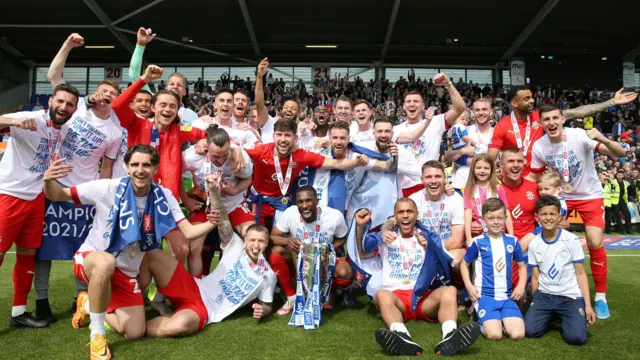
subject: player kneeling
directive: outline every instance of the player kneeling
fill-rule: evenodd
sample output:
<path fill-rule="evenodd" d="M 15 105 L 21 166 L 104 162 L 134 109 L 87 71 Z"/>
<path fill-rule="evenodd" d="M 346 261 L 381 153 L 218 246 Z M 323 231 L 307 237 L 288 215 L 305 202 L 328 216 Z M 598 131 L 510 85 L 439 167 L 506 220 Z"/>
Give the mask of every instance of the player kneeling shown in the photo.
<path fill-rule="evenodd" d="M 520 245 L 515 237 L 503 233 L 506 219 L 506 206 L 500 199 L 490 198 L 482 206 L 482 216 L 487 228 L 487 232 L 474 238 L 466 253 L 460 269 L 466 288 L 478 314 L 478 322 L 482 325 L 484 336 L 491 340 L 501 340 L 503 329 L 510 338 L 516 340 L 524 339 L 525 328 L 522 315 L 516 302 L 523 296 L 527 278 L 527 271 Z M 519 283 L 512 292 L 512 260 L 517 261 L 519 273 Z M 470 281 L 469 266 L 473 261 L 475 270 L 474 283 Z"/>
<path fill-rule="evenodd" d="M 470 322 L 458 328 L 457 323 L 458 310 L 457 303 L 457 292 L 454 286 L 443 286 L 427 291 L 419 302 L 416 311 L 412 311 L 412 296 L 427 255 L 424 250 L 429 242 L 423 235 L 417 235 L 416 223 L 418 212 L 415 202 L 407 197 L 397 201 L 394 209 L 399 235 L 392 243 L 383 242 L 381 233 L 371 233 L 362 241 L 364 229 L 372 214 L 366 210 L 356 213 L 357 234 L 360 258 L 374 257 L 378 251 L 382 261 L 382 286 L 375 296 L 375 302 L 388 329 L 377 329 L 376 334 L 376 341 L 387 353 L 395 355 L 420 355 L 423 347 L 413 341 L 403 322 L 413 319 L 419 319 L 434 323 L 438 321 L 442 324 L 443 340 L 435 346 L 434 352 L 438 355 L 452 355 L 472 345 L 481 333 L 478 323 Z M 428 263 L 424 266 L 435 265 Z"/>
<path fill-rule="evenodd" d="M 219 264 L 211 274 L 202 279 L 198 279 L 189 274 L 178 261 L 166 253 L 158 251 L 146 255 L 141 268 L 140 279 L 141 284 L 147 284 L 154 277 L 160 293 L 164 294 L 174 305 L 175 311 L 171 317 L 159 316 L 147 322 L 147 335 L 154 337 L 168 337 L 189 335 L 198 332 L 207 324 L 219 322 L 240 308 L 250 303 L 257 298 L 258 302 L 253 305 L 253 316 L 259 319 L 271 313 L 274 289 L 276 284 L 276 277 L 265 259 L 263 254 L 268 245 L 269 233 L 264 226 L 257 224 L 250 225 L 245 234 L 244 241 L 233 231 L 226 209 L 215 186 L 209 186 L 212 210 L 220 214 L 218 229 L 222 248 L 224 252 Z M 214 175 L 207 175 L 207 184 L 218 182 Z"/>
<path fill-rule="evenodd" d="M 526 336 L 530 338 L 538 338 L 544 335 L 550 324 L 554 313 L 559 314 L 562 320 L 562 331 L 565 342 L 571 345 L 584 345 L 587 341 L 587 326 L 595 323 L 596 317 L 590 302 L 589 284 L 584 268 L 584 254 L 579 239 L 573 234 L 558 227 L 559 223 L 562 219 L 560 213 L 561 205 L 559 200 L 553 196 L 543 196 L 535 203 L 536 219 L 543 229 L 542 233 L 537 235 L 530 243 L 528 248 L 529 266 L 533 267 L 531 282 L 533 297 L 532 302 L 525 317 Z"/>

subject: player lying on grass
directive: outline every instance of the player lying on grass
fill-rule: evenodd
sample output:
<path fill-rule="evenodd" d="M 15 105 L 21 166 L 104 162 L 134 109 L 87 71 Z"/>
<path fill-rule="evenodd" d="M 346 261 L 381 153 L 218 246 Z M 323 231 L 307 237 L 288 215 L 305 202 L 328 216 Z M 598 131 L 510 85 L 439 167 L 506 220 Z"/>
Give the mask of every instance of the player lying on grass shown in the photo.
<path fill-rule="evenodd" d="M 361 259 L 380 255 L 382 266 L 382 287 L 375 295 L 375 302 L 388 329 L 376 329 L 376 341 L 387 353 L 395 355 L 420 355 L 423 347 L 414 342 L 404 324 L 407 320 L 416 319 L 441 323 L 443 336 L 443 340 L 435 346 L 434 352 L 438 355 L 452 355 L 472 345 L 480 334 L 480 326 L 474 321 L 457 328 L 457 292 L 454 286 L 439 286 L 440 272 L 447 278 L 451 277 L 448 269 L 453 261 L 453 257 L 444 250 L 437 235 L 433 233 L 418 233 L 419 229 L 416 225 L 418 210 L 414 201 L 408 198 L 402 198 L 395 203 L 394 212 L 399 235 L 392 242 L 384 241 L 380 232 L 362 236 L 372 212 L 362 209 L 356 213 L 357 237 Z M 421 300 L 416 295 L 418 286 L 426 290 Z"/>
<path fill-rule="evenodd" d="M 153 182 L 153 176 L 157 171 L 160 159 L 156 149 L 148 145 L 137 144 L 131 147 L 123 157 L 130 177 L 92 181 L 70 188 L 62 188 L 57 179 L 63 178 L 73 170 L 72 165 L 64 165 L 64 159 L 56 160 L 44 173 L 44 190 L 47 198 L 53 201 L 73 201 L 76 205 L 89 204 L 96 206 L 96 212 L 91 229 L 86 239 L 74 257 L 74 271 L 77 277 L 88 284 L 88 293 L 81 293 L 78 298 L 77 308 L 72 320 L 73 327 L 77 328 L 91 321 L 91 334 L 90 351 L 92 359 L 110 359 L 111 355 L 107 344 L 104 324 L 105 318 L 114 329 L 128 338 L 142 337 L 145 332 L 145 315 L 142 294 L 136 278 L 145 253 L 161 252 L 162 237 L 177 226 L 187 239 L 194 239 L 204 235 L 213 229 L 216 218 L 210 216 L 210 222 L 194 225 L 186 221 L 178 203 L 169 190 Z"/>
<path fill-rule="evenodd" d="M 201 279 L 196 278 L 189 274 L 177 260 L 163 252 L 157 251 L 147 254 L 140 269 L 139 279 L 141 284 L 148 284 L 153 276 L 159 292 L 165 295 L 175 307 L 175 312 L 170 317 L 160 316 L 147 322 L 147 335 L 154 337 L 168 337 L 189 335 L 198 332 L 207 324 L 219 322 L 240 308 L 258 299 L 252 306 L 254 318 L 259 319 L 271 313 L 274 289 L 276 284 L 276 276 L 265 259 L 263 254 L 268 245 L 269 233 L 264 226 L 257 224 L 250 225 L 245 234 L 244 241 L 234 232 L 228 214 L 217 187 L 219 179 L 216 175 L 207 175 L 206 179 L 208 187 L 212 213 L 219 214 L 218 229 L 223 255 L 213 273 Z"/>

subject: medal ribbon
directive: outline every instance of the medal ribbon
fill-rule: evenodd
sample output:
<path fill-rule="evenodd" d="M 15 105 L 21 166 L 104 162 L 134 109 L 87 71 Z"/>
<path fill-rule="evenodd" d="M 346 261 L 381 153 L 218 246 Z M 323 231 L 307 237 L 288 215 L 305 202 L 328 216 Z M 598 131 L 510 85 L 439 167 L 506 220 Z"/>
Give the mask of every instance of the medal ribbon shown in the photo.
<path fill-rule="evenodd" d="M 286 196 L 290 183 L 293 165 L 292 154 L 290 156 L 287 171 L 285 177 L 283 181 L 282 171 L 279 160 L 279 156 L 274 148 L 274 162 L 276 174 L 282 196 Z"/>
<path fill-rule="evenodd" d="M 53 124 L 51 120 L 47 118 L 46 122 L 48 141 L 48 147 L 49 157 L 47 165 L 50 165 L 51 162 L 57 160 L 59 156 L 61 156 L 60 152 L 61 148 L 62 140 L 62 129 L 60 129 L 57 135 L 55 149 L 53 145 Z"/>
<path fill-rule="evenodd" d="M 567 135 L 563 133 L 563 142 L 562 165 L 561 170 L 564 182 L 568 185 L 569 183 L 569 171 L 568 150 L 568 142 Z"/>
<path fill-rule="evenodd" d="M 523 155 L 526 156 L 528 151 L 528 148 L 530 144 L 530 139 L 531 123 L 529 115 L 527 115 L 526 132 L 525 134 L 524 145 L 522 140 L 517 118 L 514 112 L 512 110 L 511 115 L 511 121 L 518 148 L 519 148 L 523 151 Z"/>

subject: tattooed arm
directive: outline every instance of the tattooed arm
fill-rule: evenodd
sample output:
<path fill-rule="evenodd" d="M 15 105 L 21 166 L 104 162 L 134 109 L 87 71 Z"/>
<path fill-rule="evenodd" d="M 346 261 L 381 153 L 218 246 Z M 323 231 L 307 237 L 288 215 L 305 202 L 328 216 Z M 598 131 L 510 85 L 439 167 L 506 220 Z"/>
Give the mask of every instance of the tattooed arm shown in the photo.
<path fill-rule="evenodd" d="M 611 100 L 606 101 L 601 103 L 581 106 L 576 108 L 563 111 L 563 114 L 566 118 L 568 120 L 580 118 L 598 113 L 607 109 L 613 106 L 620 105 L 632 102 L 635 100 L 638 94 L 634 92 L 622 93 L 623 89 L 620 89 Z"/>
<path fill-rule="evenodd" d="M 210 206 L 212 212 L 217 212 L 220 216 L 220 221 L 218 225 L 218 229 L 221 245 L 223 248 L 230 241 L 233 236 L 234 232 L 233 228 L 229 219 L 227 210 L 221 198 L 221 194 L 218 190 L 217 185 L 218 179 L 213 175 L 207 175 L 207 182 Z"/>

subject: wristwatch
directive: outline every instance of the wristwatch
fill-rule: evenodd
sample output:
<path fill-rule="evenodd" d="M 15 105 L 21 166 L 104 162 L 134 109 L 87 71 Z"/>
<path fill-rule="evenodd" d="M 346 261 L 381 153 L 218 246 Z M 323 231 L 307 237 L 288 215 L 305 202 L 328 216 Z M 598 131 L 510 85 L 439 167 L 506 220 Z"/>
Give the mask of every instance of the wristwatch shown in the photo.
<path fill-rule="evenodd" d="M 95 105 L 95 102 L 93 102 L 90 100 L 90 96 L 89 96 L 85 98 L 85 102 L 88 108 L 89 106 L 89 108 Z"/>

